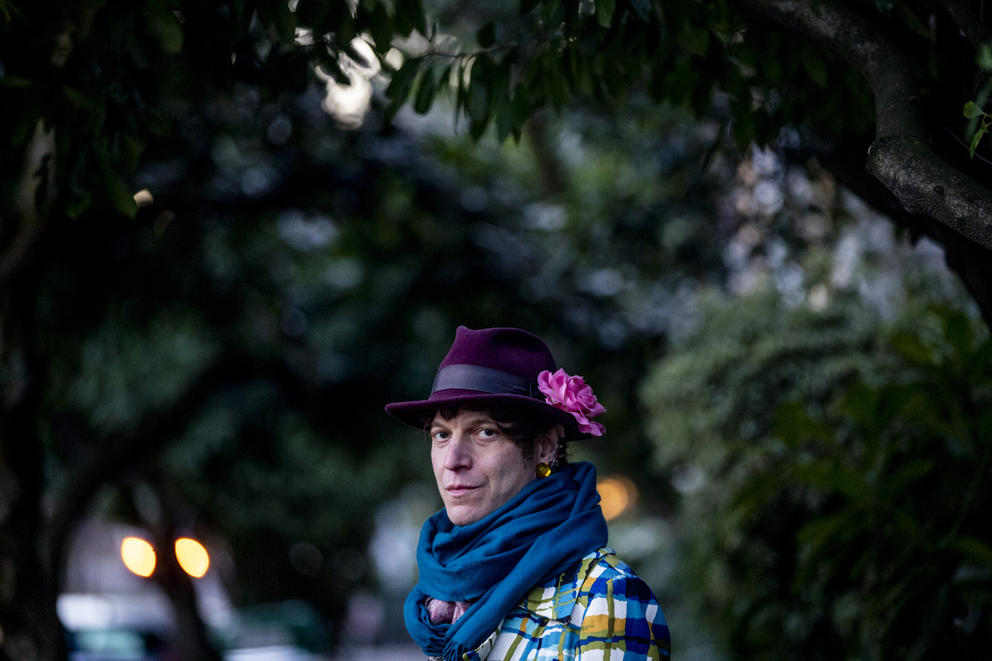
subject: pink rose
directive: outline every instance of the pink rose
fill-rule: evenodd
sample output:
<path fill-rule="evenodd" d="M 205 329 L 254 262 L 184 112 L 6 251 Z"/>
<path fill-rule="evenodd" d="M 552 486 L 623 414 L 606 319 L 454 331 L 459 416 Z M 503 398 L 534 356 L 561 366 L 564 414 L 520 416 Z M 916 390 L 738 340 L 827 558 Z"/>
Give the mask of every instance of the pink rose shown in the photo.
<path fill-rule="evenodd" d="M 591 388 L 585 382 L 581 376 L 569 376 L 562 368 L 553 373 L 545 370 L 540 373 L 537 380 L 539 390 L 544 394 L 548 404 L 570 413 L 577 420 L 579 432 L 594 436 L 602 436 L 606 428 L 601 424 L 589 419 L 602 413 L 606 410 L 598 401 Z"/>

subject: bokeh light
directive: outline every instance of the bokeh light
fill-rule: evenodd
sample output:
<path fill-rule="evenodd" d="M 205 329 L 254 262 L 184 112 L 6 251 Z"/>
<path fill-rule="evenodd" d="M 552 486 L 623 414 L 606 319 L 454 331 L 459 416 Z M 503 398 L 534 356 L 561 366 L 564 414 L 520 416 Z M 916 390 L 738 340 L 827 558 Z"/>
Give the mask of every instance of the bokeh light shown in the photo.
<path fill-rule="evenodd" d="M 633 481 L 624 476 L 611 476 L 598 481 L 597 487 L 601 500 L 601 506 L 605 519 L 609 521 L 617 517 L 629 509 L 636 502 L 637 491 Z"/>
<path fill-rule="evenodd" d="M 200 543 L 192 538 L 178 538 L 175 542 L 175 553 L 179 565 L 186 573 L 195 578 L 199 578 L 205 575 L 209 567 L 210 562 L 208 553 L 205 547 Z"/>
<path fill-rule="evenodd" d="M 124 564 L 133 573 L 143 577 L 149 577 L 154 571 L 156 564 L 156 554 L 151 544 L 145 540 L 135 537 L 125 537 L 121 544 L 121 556 Z"/>

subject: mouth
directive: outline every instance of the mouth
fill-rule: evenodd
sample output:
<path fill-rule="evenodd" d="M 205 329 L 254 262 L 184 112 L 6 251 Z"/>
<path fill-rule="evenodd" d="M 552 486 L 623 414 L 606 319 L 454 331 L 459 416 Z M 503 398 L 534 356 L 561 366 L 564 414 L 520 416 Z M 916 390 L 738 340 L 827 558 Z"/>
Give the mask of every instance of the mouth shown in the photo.
<path fill-rule="evenodd" d="M 453 497 L 457 497 L 465 495 L 478 488 L 479 487 L 474 486 L 464 485 L 453 485 L 446 488 L 447 493 Z"/>

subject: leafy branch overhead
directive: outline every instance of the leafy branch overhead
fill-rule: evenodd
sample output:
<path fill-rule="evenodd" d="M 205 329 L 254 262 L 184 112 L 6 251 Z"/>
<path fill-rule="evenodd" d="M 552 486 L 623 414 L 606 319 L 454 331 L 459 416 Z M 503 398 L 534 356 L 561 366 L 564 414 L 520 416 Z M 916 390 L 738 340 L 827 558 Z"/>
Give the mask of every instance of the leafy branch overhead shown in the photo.
<path fill-rule="evenodd" d="M 785 126 L 806 130 L 829 150 L 845 149 L 868 154 L 861 166 L 899 202 L 903 213 L 926 217 L 987 249 L 992 247 L 992 194 L 985 184 L 989 175 L 966 161 L 969 150 L 960 148 L 944 128 L 954 120 L 953 106 L 941 108 L 940 92 L 950 88 L 961 99 L 982 76 L 976 65 L 960 66 L 962 51 L 966 62 L 976 62 L 976 47 L 962 35 L 983 33 L 958 21 L 979 19 L 957 8 L 941 9 L 915 2 L 879 2 L 856 9 L 843 2 L 748 0 L 741 2 L 520 2 L 518 14 L 506 13 L 484 23 L 462 49 L 440 56 L 433 33 L 421 50 L 412 49 L 387 90 L 391 112 L 408 99 L 422 113 L 440 89 L 449 91 L 456 110 L 468 119 L 470 132 L 478 138 L 492 123 L 498 139 L 519 135 L 522 124 L 540 107 L 560 108 L 576 96 L 611 105 L 628 93 L 645 90 L 657 101 L 687 106 L 700 115 L 720 113 L 739 145 L 774 140 Z M 954 66 L 955 75 L 945 75 L 946 66 Z"/>
<path fill-rule="evenodd" d="M 963 116 L 969 119 L 975 119 L 979 120 L 979 124 L 972 135 L 969 144 L 969 155 L 974 157 L 976 150 L 980 143 L 982 138 L 988 133 L 990 122 L 990 115 L 982 110 L 980 106 L 972 101 L 968 101 L 963 108 Z"/>
<path fill-rule="evenodd" d="M 989 30 L 971 2 L 890 0 L 867 3 L 802 0 L 524 0 L 511 4 L 368 0 L 351 3 L 316 0 L 232 0 L 209 4 L 178 0 L 155 0 L 111 9 L 99 1 L 71 5 L 39 35 L 29 6 L 10 2 L 3 20 L 4 52 L 22 46 L 16 34 L 36 34 L 21 56 L 7 55 L 0 90 L 5 106 L 25 110 L 11 117 L 5 153 L 26 154 L 39 118 L 58 132 L 57 207 L 74 217 L 99 203 L 133 216 L 135 209 L 126 181 L 150 141 L 172 129 L 169 98 L 193 102 L 244 80 L 270 82 L 272 91 L 299 89 L 314 75 L 307 62 L 343 85 L 349 81 L 346 63 L 364 60 L 355 40 L 366 41 L 391 79 L 385 91 L 385 114 L 390 117 L 405 104 L 425 113 L 444 95 L 477 139 L 491 126 L 499 140 L 517 136 L 533 113 L 584 99 L 608 108 L 631 94 L 647 94 L 657 102 L 689 107 L 699 115 L 719 116 L 739 146 L 776 140 L 785 128 L 798 130 L 804 150 L 815 153 L 849 185 L 917 234 L 929 234 L 945 245 L 963 240 L 992 249 L 992 200 L 985 163 L 970 160 L 969 149 L 958 140 L 961 107 L 985 81 L 976 59 Z"/>
<path fill-rule="evenodd" d="M 992 80 L 986 81 L 977 95 L 976 99 L 967 101 L 963 108 L 963 116 L 970 120 L 966 131 L 970 133 L 969 148 L 969 155 L 973 158 L 982 139 L 988 132 L 992 117 L 982 109 L 992 92 Z M 982 72 L 987 76 L 992 70 L 992 40 L 981 44 L 978 50 L 977 64 Z"/>
<path fill-rule="evenodd" d="M 452 3 L 437 10 L 452 26 L 435 24 L 414 38 L 391 41 L 406 57 L 392 69 L 392 80 L 386 90 L 388 116 L 405 103 L 424 113 L 444 94 L 476 139 L 492 127 L 498 140 L 519 136 L 524 123 L 541 108 L 559 109 L 577 99 L 609 108 L 630 95 L 647 95 L 656 102 L 688 107 L 699 116 L 718 117 L 739 146 L 777 141 L 786 132 L 797 157 L 815 156 L 841 181 L 916 237 L 926 234 L 944 247 L 949 265 L 956 270 L 984 311 L 986 320 L 992 320 L 992 293 L 986 285 L 990 278 L 987 255 L 992 246 L 992 193 L 988 160 L 970 158 L 980 147 L 982 123 L 974 134 L 961 124 L 961 106 L 985 85 L 987 73 L 980 65 L 990 34 L 983 15 L 970 2 L 927 3 L 915 0 L 851 3 L 840 0 L 745 0 L 592 2 L 523 0 L 515 8 L 482 8 L 472 3 Z M 356 15 L 380 13 L 372 3 L 360 3 Z M 386 62 L 383 38 L 373 37 Z M 969 133 L 972 146 L 957 137 Z"/>

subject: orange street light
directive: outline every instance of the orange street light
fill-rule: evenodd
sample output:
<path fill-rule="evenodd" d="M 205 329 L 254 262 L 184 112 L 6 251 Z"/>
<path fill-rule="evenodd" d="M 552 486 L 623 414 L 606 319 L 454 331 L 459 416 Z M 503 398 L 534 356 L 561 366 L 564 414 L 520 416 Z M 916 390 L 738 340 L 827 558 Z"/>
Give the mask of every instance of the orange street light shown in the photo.
<path fill-rule="evenodd" d="M 124 564 L 128 570 L 142 577 L 150 577 L 156 568 L 156 553 L 152 545 L 146 540 L 136 537 L 125 537 L 121 544 L 121 556 Z M 208 570 L 210 562 L 209 555 L 205 547 L 199 542 L 191 538 L 183 537 L 175 540 L 174 546 L 175 556 L 180 567 L 189 575 L 194 578 L 202 578 Z"/>
<path fill-rule="evenodd" d="M 205 547 L 197 541 L 192 538 L 180 538 L 175 541 L 175 552 L 177 560 L 180 566 L 186 573 L 195 578 L 200 578 L 205 575 L 209 567 L 209 555 Z"/>
<path fill-rule="evenodd" d="M 149 577 L 154 571 L 156 564 L 156 552 L 150 543 L 137 537 L 125 537 L 121 544 L 121 555 L 124 565 L 132 572 L 143 577 Z"/>
<path fill-rule="evenodd" d="M 636 487 L 631 479 L 625 476 L 603 478 L 596 485 L 601 498 L 601 506 L 604 517 L 607 521 L 611 520 L 622 514 L 636 502 L 637 492 Z"/>

